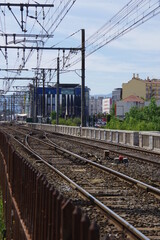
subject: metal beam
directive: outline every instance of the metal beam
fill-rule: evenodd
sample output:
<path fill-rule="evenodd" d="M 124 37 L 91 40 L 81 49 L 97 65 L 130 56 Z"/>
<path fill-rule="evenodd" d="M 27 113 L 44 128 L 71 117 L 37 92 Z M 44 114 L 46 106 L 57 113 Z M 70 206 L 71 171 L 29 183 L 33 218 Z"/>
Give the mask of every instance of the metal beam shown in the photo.
<path fill-rule="evenodd" d="M 51 35 L 43 34 L 42 35 L 36 34 L 24 34 L 26 33 L 22 34 L 14 34 L 16 33 L 10 34 L 5 34 L 1 33 L 0 36 L 11 37 L 27 37 L 27 38 L 31 37 L 40 38 L 38 37 L 42 38 L 40 37 L 46 38 L 44 37 L 49 38 L 50 38 L 54 36 L 55 35 Z"/>
<path fill-rule="evenodd" d="M 37 67 L 39 68 L 31 68 L 34 70 L 57 70 L 57 68 L 41 68 Z"/>
<path fill-rule="evenodd" d="M 1 48 L 4 49 L 23 49 L 27 50 L 25 49 L 36 50 L 68 50 L 73 51 L 71 50 L 75 51 L 82 50 L 82 48 L 77 48 L 65 47 L 67 48 L 59 47 L 54 48 L 48 47 L 31 47 L 23 46 L 25 47 L 21 46 L 0 46 L 0 50 Z"/>
<path fill-rule="evenodd" d="M 24 88 L 29 87 L 31 86 L 11 86 L 14 88 Z"/>
<path fill-rule="evenodd" d="M 5 68 L 7 69 L 0 69 L 0 71 L 28 71 L 28 69 L 11 69 Z"/>
<path fill-rule="evenodd" d="M 19 6 L 22 7 L 20 6 L 25 7 L 54 7 L 54 4 L 38 4 L 40 3 L 35 4 L 23 3 L 0 3 L 0 6 L 9 6 L 7 7 L 13 6 L 17 7 Z"/>
<path fill-rule="evenodd" d="M 23 77 L 25 78 L 21 77 L 23 78 L 11 77 L 3 77 L 5 78 L 0 78 L 0 80 L 35 80 L 35 78 L 27 78 Z"/>
<path fill-rule="evenodd" d="M 28 93 L 30 91 L 26 90 L 17 90 L 13 91 L 9 91 L 9 93 Z M 15 97 L 19 96 L 20 95 L 15 95 Z M 23 97 L 25 95 L 20 96 Z"/>

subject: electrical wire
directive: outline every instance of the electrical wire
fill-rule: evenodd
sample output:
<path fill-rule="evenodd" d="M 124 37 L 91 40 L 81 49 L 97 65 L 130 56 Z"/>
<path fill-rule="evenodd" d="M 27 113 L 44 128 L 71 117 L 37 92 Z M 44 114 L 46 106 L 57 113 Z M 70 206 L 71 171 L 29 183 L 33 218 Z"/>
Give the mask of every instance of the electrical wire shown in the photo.
<path fill-rule="evenodd" d="M 24 62 L 24 66 L 25 64 L 31 56 L 32 50 L 31 50 L 28 55 L 25 61 Z M 11 84 L 9 84 L 8 83 L 7 90 L 11 87 L 9 85 Z M 26 18 L 25 25 L 27 22 L 27 15 Z M 14 81 L 10 82 L 12 84 Z M 26 43 L 25 39 L 24 37 L 24 40 Z M 8 76 L 8 71 L 7 74 Z M 29 4 L 29 1 L 28 2 Z M 47 1 L 46 0 L 46 2 L 47 2 Z M 4 13 L 4 15 L 5 15 L 5 14 Z M 5 20 L 4 21 L 5 23 Z M 25 37 L 25 34 L 24 35 Z M 25 45 L 24 44 L 24 46 L 25 46 Z M 2 53 L 3 53 L 3 52 L 2 51 Z M 17 61 L 16 62 L 17 64 Z M 22 66 L 22 65 L 21 64 L 21 66 Z M 16 73 L 16 75 L 17 75 L 17 74 Z M 15 77 L 16 77 L 16 76 L 15 75 Z"/>
<path fill-rule="evenodd" d="M 69 12 L 70 8 L 72 7 L 76 0 L 73 1 L 71 5 L 70 7 L 69 5 L 69 8 L 68 6 L 70 2 L 72 1 L 70 0 L 66 3 L 68 4 L 65 4 L 63 8 L 59 14 L 56 19 L 51 25 L 48 30 L 45 31 L 49 32 L 54 25 L 58 20 L 60 17 L 60 20 L 55 27 L 55 29 L 50 33 L 52 34 L 62 21 L 68 12 Z M 55 12 L 59 10 L 57 10 L 59 8 L 63 1 L 61 1 L 58 7 L 56 10 Z M 61 16 L 63 13 L 64 11 L 64 14 L 61 18 Z M 41 26 L 43 27 L 44 30 L 46 27 Z M 45 44 L 47 41 L 47 40 L 43 43 Z M 32 31 L 31 29 L 30 34 Z M 50 16 L 53 17 L 53 16 L 54 15 Z M 54 0 L 53 3 L 55 2 Z M 67 10 L 67 6 L 68 8 Z M 66 13 L 65 11 L 66 9 Z M 49 10 L 48 11 L 49 13 Z"/>
<path fill-rule="evenodd" d="M 77 30 L 77 31 L 71 34 L 61 41 L 51 46 L 51 48 L 53 48 L 57 46 L 62 43 L 68 39 L 72 37 L 76 34 L 80 32 L 82 30 Z"/>
<path fill-rule="evenodd" d="M 109 43 L 132 30 L 150 19 L 160 13 L 160 1 L 151 0 L 147 0 L 135 1 L 132 0 L 124 7 L 119 12 L 97 31 L 85 41 L 86 49 L 86 57 L 90 56 L 92 54 Z M 72 52 L 69 52 L 68 57 L 70 60 L 70 64 L 67 66 L 69 67 L 73 66 L 82 60 L 80 56 L 75 60 L 71 62 L 71 60 L 75 59 L 75 56 L 70 53 Z"/>
<path fill-rule="evenodd" d="M 85 41 L 85 45 L 86 57 L 90 56 L 92 54 L 109 43 L 127 33 L 150 19 L 160 13 L 160 1 L 154 0 L 130 0 L 128 4 L 127 4 L 115 15 L 106 23 Z M 52 14 L 49 8 L 41 25 L 42 31 L 40 32 L 47 31 L 45 32 L 53 34 L 59 25 L 71 8 L 76 1 L 77 0 L 69 0 L 65 1 L 61 0 Z M 63 60 L 63 55 L 60 60 L 63 64 L 61 70 L 65 68 L 70 68 L 76 64 L 81 61 L 80 51 L 77 55 L 70 50 L 68 54 L 65 58 L 65 63 Z M 52 48 L 62 43 L 80 31 L 79 30 L 74 33 L 70 35 L 63 40 L 53 45 L 52 44 Z M 37 67 L 40 67 L 43 52 L 42 50 L 37 61 Z M 34 51 L 30 51 L 25 61 L 25 65 L 32 55 Z M 32 32 L 37 21 L 36 19 L 31 29 L 30 34 Z M 44 46 L 47 42 L 48 38 L 44 42 Z M 51 14 L 48 19 L 45 17 Z M 53 3 L 57 2 L 54 0 Z M 40 14 L 43 10 L 38 13 Z M 60 53 L 57 54 L 60 56 Z M 5 14 L 5 7 L 4 12 Z M 27 16 L 26 21 L 27 23 Z"/>

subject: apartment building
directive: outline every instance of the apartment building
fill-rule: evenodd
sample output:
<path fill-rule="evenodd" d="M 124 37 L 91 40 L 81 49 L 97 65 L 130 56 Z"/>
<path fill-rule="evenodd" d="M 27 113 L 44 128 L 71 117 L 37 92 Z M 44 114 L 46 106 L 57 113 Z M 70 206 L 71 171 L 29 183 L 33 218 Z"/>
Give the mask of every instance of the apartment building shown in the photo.
<path fill-rule="evenodd" d="M 122 98 L 122 88 L 115 88 L 112 92 L 112 104 L 116 103 L 116 102 L 121 100 Z"/>
<path fill-rule="evenodd" d="M 132 95 L 120 101 L 117 101 L 116 104 L 116 116 L 123 119 L 125 115 L 125 113 L 129 112 L 132 107 L 136 107 L 139 108 L 144 106 L 144 100 L 141 98 L 134 95 Z"/>
<path fill-rule="evenodd" d="M 123 83 L 122 86 L 122 99 L 124 99 L 132 95 L 137 96 L 146 100 L 152 99 L 151 98 L 151 97 L 155 97 L 156 100 L 159 100 L 160 98 L 160 79 L 149 79 L 149 76 L 148 78 L 144 80 L 139 78 L 139 74 L 135 75 L 134 73 L 133 76 L 131 80 L 127 83 Z"/>
<path fill-rule="evenodd" d="M 89 100 L 89 114 L 90 116 L 95 114 L 102 113 L 102 102 L 104 97 L 99 97 L 91 96 Z"/>
<path fill-rule="evenodd" d="M 102 101 L 102 113 L 109 114 L 110 114 L 111 110 L 112 103 L 112 99 L 110 98 L 104 98 Z"/>

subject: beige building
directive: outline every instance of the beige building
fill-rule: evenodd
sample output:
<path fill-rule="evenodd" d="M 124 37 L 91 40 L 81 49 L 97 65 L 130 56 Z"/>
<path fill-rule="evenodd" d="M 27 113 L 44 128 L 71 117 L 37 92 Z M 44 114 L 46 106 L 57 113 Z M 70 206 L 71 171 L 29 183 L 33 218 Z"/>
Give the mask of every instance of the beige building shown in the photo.
<path fill-rule="evenodd" d="M 150 98 L 154 96 L 158 101 L 160 98 L 160 79 L 154 79 L 150 80 L 148 77 L 147 80 L 140 79 L 138 74 L 137 73 L 136 77 L 134 73 L 133 76 L 131 80 L 127 83 L 123 83 L 122 86 L 122 99 L 124 99 L 132 95 L 138 96 L 146 100 L 152 99 Z"/>

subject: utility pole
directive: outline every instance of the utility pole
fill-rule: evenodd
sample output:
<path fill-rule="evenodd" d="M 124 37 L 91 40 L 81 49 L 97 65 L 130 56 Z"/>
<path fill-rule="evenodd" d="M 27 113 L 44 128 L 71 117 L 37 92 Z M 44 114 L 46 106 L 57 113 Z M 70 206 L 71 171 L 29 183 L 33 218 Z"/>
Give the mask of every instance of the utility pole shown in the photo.
<path fill-rule="evenodd" d="M 10 97 L 8 95 L 8 119 L 7 119 L 9 122 L 10 118 Z"/>
<path fill-rule="evenodd" d="M 42 109 L 43 107 L 42 113 L 43 111 L 42 115 L 44 119 L 45 117 L 45 70 L 44 69 L 42 70 L 43 74 L 43 102 L 42 107 L 43 105 Z"/>
<path fill-rule="evenodd" d="M 11 94 L 11 123 L 12 121 L 12 116 L 13 112 L 12 109 L 13 111 L 12 105 L 13 107 L 13 99 Z"/>
<path fill-rule="evenodd" d="M 13 120 L 15 120 L 15 93 L 13 93 Z"/>
<path fill-rule="evenodd" d="M 35 122 L 37 123 L 38 107 L 38 97 L 37 94 L 38 96 L 37 91 L 38 80 L 36 75 L 36 80 L 35 93 L 35 101 L 36 103 L 35 106 L 36 104 L 35 109 Z"/>
<path fill-rule="evenodd" d="M 45 88 L 47 71 L 51 71 L 50 72 L 54 70 L 55 71 L 58 69 L 56 68 L 32 68 L 32 69 L 37 72 L 34 73 L 36 73 L 36 77 L 34 78 L 35 82 L 33 83 L 36 83 L 32 85 L 34 85 L 34 122 L 36 122 L 39 120 L 37 119 L 38 113 L 38 80 L 42 80 L 43 84 L 43 88 L 42 103 L 42 116 L 44 119 L 46 111 L 45 108 L 46 103 L 45 102 Z M 38 71 L 36 70 L 41 70 L 42 75 L 42 79 L 38 77 Z"/>
<path fill-rule="evenodd" d="M 81 49 L 82 60 L 81 65 L 82 69 L 81 72 L 82 70 L 81 83 L 81 126 L 84 127 L 86 126 L 85 108 L 85 31 L 86 30 L 82 29 L 82 51 Z"/>
<path fill-rule="evenodd" d="M 33 93 L 33 122 L 35 122 L 36 123 L 37 121 L 37 117 L 38 113 L 37 115 L 38 110 L 37 105 L 38 104 L 37 101 L 37 84 L 38 78 L 37 75 L 33 81 L 34 90 Z"/>
<path fill-rule="evenodd" d="M 59 103 L 59 57 L 57 57 L 57 88 L 56 86 L 57 94 L 57 108 L 56 121 L 57 126 L 59 123 L 59 106 L 60 108 Z"/>
<path fill-rule="evenodd" d="M 7 104 L 7 101 L 5 97 L 4 99 L 4 121 L 7 121 L 6 114 L 7 105 L 6 107 Z"/>

